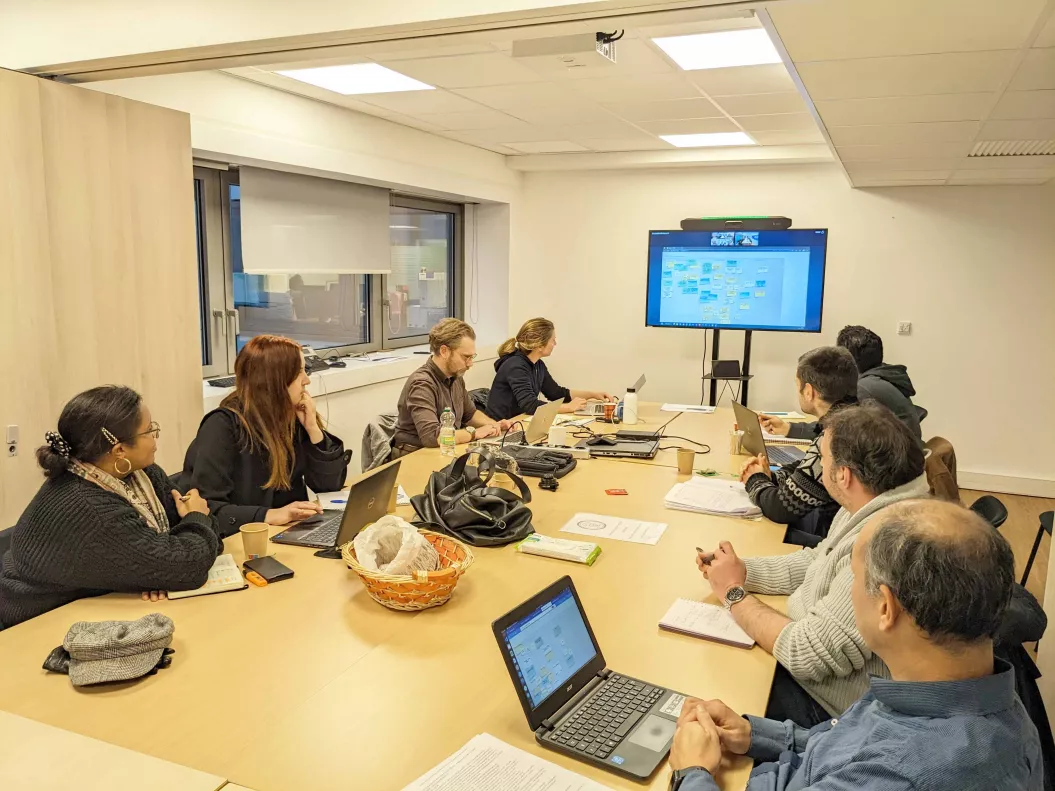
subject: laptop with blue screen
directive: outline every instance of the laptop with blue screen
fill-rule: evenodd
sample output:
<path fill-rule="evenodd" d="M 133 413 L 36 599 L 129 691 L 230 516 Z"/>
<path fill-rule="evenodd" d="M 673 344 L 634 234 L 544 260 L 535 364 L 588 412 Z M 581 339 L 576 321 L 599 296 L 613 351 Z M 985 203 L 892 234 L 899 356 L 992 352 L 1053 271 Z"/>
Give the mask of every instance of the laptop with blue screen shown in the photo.
<path fill-rule="evenodd" d="M 570 576 L 565 576 L 494 622 L 492 627 L 527 718 L 540 745 L 605 769 L 640 780 L 647 779 L 668 755 L 685 695 L 615 672 L 607 667 Z"/>

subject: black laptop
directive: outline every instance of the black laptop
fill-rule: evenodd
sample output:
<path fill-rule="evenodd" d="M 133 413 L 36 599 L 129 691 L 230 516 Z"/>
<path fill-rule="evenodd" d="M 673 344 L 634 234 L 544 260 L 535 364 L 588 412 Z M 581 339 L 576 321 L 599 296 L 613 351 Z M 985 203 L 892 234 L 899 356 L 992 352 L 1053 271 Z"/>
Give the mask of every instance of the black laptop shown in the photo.
<path fill-rule="evenodd" d="M 647 779 L 668 755 L 685 695 L 614 672 L 607 668 L 570 576 L 565 576 L 491 624 L 527 718 L 540 745 L 637 780 Z"/>
<path fill-rule="evenodd" d="M 392 491 L 396 483 L 401 462 L 397 461 L 378 469 L 352 484 L 344 511 L 324 511 L 322 515 L 301 522 L 271 538 L 271 542 L 331 550 L 335 550 L 354 538 L 357 533 L 368 524 L 376 521 L 386 514 Z M 340 557 L 331 552 L 328 556 Z"/>
<path fill-rule="evenodd" d="M 651 459 L 655 457 L 659 448 L 659 438 L 652 434 L 643 433 L 638 438 L 623 432 L 615 434 L 604 434 L 581 440 L 577 443 L 577 447 L 588 449 L 592 457 Z"/>

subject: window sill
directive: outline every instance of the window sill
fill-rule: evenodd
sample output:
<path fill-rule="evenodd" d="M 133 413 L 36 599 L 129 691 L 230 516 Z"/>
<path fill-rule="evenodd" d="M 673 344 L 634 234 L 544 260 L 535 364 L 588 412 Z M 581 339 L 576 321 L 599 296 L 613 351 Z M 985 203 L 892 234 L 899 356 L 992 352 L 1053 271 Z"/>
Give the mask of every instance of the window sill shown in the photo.
<path fill-rule="evenodd" d="M 317 399 L 338 392 L 405 378 L 422 365 L 429 357 L 425 354 L 415 354 L 416 351 L 428 351 L 427 344 L 382 352 L 373 352 L 361 358 L 342 358 L 348 366 L 344 368 L 334 368 L 311 375 L 311 392 Z M 202 385 L 204 410 L 208 412 L 218 407 L 223 398 L 232 392 L 234 388 L 215 388 L 203 380 Z M 496 359 L 498 355 L 494 351 L 477 357 L 476 365 Z M 483 349 L 496 349 L 498 343 L 478 342 L 477 347 Z"/>

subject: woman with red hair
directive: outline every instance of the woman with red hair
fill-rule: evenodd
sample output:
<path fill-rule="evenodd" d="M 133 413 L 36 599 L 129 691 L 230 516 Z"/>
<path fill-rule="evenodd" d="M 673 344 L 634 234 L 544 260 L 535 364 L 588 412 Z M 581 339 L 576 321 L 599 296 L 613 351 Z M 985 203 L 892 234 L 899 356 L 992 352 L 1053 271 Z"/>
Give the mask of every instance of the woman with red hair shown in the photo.
<path fill-rule="evenodd" d="M 345 483 L 348 461 L 341 439 L 325 431 L 307 387 L 310 383 L 299 344 L 286 338 L 261 334 L 248 342 L 235 361 L 235 390 L 222 401 L 220 407 L 206 415 L 186 455 L 180 489 L 197 488 L 215 516 L 222 536 L 235 534 L 244 523 L 259 522 L 280 525 L 314 516 L 321 508 L 308 500 L 307 486 L 318 492 L 339 490 Z"/>

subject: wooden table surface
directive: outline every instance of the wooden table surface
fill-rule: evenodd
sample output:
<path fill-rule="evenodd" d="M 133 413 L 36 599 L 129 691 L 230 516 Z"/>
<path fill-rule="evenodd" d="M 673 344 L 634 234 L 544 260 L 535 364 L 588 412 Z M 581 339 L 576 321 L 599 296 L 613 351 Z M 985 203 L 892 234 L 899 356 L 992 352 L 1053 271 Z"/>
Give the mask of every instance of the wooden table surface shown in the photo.
<path fill-rule="evenodd" d="M 739 712 L 763 713 L 775 663 L 762 649 L 739 649 L 658 630 L 657 622 L 677 597 L 715 601 L 695 565 L 695 545 L 710 548 L 729 538 L 742 555 L 781 554 L 795 549 L 782 543 L 784 528 L 765 521 L 742 521 L 664 509 L 663 495 L 680 480 L 673 451 L 664 451 L 651 463 L 584 459 L 554 493 L 539 490 L 531 478 L 533 522 L 537 532 L 560 537 L 560 527 L 577 511 L 665 522 L 669 527 L 655 547 L 601 539 L 602 554 L 593 567 L 515 553 L 512 547 L 474 550 L 477 560 L 446 605 L 417 613 L 394 612 L 374 603 L 343 562 L 314 558 L 312 550 L 271 544 L 275 557 L 295 571 L 294 579 L 240 592 L 150 604 L 127 594 L 81 600 L 0 633 L 0 709 L 216 775 L 260 791 L 401 788 L 483 731 L 614 788 L 666 788 L 670 771 L 663 766 L 646 787 L 536 746 L 490 628 L 490 622 L 566 573 L 573 577 L 609 668 L 692 695 L 721 698 Z M 76 620 L 135 619 L 154 610 L 169 615 L 176 624 L 173 667 L 136 683 L 78 691 L 63 677 L 43 672 L 40 664 Z M 665 432 L 711 444 L 712 452 L 696 458 L 696 466 L 736 472 L 743 458 L 727 454 L 732 410 L 720 409 L 713 415 L 681 414 Z M 422 491 L 429 474 L 447 463 L 437 450 L 423 450 L 402 459 L 399 480 L 410 494 Z M 751 763 L 743 758 L 724 766 L 718 782 L 726 790 L 744 788 Z M 639 429 L 656 428 L 672 416 L 644 403 Z M 239 536 L 225 543 L 239 564 L 244 559 Z M 626 488 L 628 496 L 606 496 L 609 488 Z M 400 507 L 398 514 L 413 519 L 411 507 Z"/>

